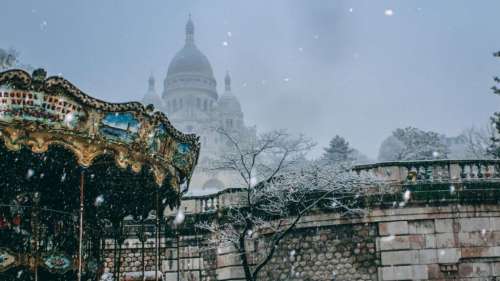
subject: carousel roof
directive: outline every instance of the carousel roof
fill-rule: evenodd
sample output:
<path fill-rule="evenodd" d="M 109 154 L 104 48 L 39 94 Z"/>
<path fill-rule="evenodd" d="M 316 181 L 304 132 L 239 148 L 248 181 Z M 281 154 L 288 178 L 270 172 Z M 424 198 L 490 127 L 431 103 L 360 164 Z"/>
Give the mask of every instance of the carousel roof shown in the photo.
<path fill-rule="evenodd" d="M 99 155 L 112 155 L 120 168 L 129 168 L 138 173 L 145 167 L 151 168 L 156 182 L 160 185 L 167 184 L 179 192 L 179 185 L 188 181 L 197 162 L 200 148 L 199 137 L 193 134 L 184 134 L 175 129 L 164 114 L 137 102 L 121 103 L 108 103 L 92 97 L 84 93 L 64 78 L 57 76 L 46 78 L 46 70 L 38 69 L 31 75 L 22 70 L 10 70 L 0 73 L 0 138 L 9 150 L 18 150 L 25 146 L 35 153 L 46 152 L 51 144 L 61 145 L 73 152 L 79 164 L 88 168 Z"/>

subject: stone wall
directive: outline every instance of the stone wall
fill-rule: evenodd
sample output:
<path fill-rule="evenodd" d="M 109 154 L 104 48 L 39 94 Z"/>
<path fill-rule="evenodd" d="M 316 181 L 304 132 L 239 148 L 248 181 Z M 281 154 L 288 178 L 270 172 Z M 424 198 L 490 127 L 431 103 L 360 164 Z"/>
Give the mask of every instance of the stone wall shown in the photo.
<path fill-rule="evenodd" d="M 380 280 L 455 280 L 452 278 L 472 278 L 462 280 L 498 280 L 494 278 L 500 277 L 500 216 L 488 217 L 481 213 L 469 213 L 466 217 L 407 220 L 379 223 L 379 230 L 380 236 L 377 240 L 377 248 L 381 254 Z"/>
<path fill-rule="evenodd" d="M 500 205 L 467 205 L 451 204 L 444 206 L 408 206 L 384 209 L 373 209 L 363 217 L 352 219 L 343 218 L 333 213 L 320 213 L 303 218 L 294 231 L 283 240 L 269 264 L 263 268 L 259 280 L 268 281 L 284 280 L 295 281 L 324 281 L 376 280 L 383 281 L 406 280 L 452 280 L 483 281 L 500 280 Z M 180 237 L 179 248 L 179 265 L 181 280 L 187 281 L 244 280 L 239 256 L 232 247 L 221 247 L 214 249 L 206 247 L 208 236 L 185 235 Z M 177 281 L 177 240 L 162 239 L 161 256 L 161 269 L 168 281 Z M 141 271 L 142 267 L 139 242 L 129 239 L 123 244 L 122 271 Z M 265 235 L 247 243 L 253 254 L 263 253 L 266 245 Z M 149 247 L 146 251 L 146 270 L 154 270 L 154 245 L 152 240 L 145 243 Z M 108 245 L 109 255 L 106 266 L 112 271 L 112 245 Z"/>
<path fill-rule="evenodd" d="M 330 280 L 377 280 L 377 266 L 378 260 L 376 250 L 376 224 L 359 224 L 333 227 L 303 229 L 296 231 L 283 241 L 283 246 L 279 248 L 267 266 L 263 268 L 260 280 L 266 281 L 283 280 L 297 281 Z"/>

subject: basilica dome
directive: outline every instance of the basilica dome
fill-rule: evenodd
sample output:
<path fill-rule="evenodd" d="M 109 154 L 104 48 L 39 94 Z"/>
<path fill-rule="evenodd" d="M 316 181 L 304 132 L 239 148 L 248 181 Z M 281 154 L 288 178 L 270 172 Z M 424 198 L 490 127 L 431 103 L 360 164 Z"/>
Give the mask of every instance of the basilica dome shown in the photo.
<path fill-rule="evenodd" d="M 206 93 L 214 100 L 216 100 L 218 96 L 216 92 L 216 82 L 211 65 L 207 57 L 199 50 L 194 41 L 194 25 L 190 17 L 186 25 L 186 35 L 185 44 L 181 50 L 179 50 L 170 63 L 167 71 L 167 75 L 164 84 L 164 91 L 162 95 L 165 98 L 171 94 L 176 92 L 178 93 L 194 89 Z"/>
<path fill-rule="evenodd" d="M 213 72 L 210 63 L 205 55 L 193 44 L 186 44 L 174 57 L 170 63 L 168 69 L 167 76 L 172 76 L 178 74 L 197 74 L 205 76 L 213 79 Z"/>

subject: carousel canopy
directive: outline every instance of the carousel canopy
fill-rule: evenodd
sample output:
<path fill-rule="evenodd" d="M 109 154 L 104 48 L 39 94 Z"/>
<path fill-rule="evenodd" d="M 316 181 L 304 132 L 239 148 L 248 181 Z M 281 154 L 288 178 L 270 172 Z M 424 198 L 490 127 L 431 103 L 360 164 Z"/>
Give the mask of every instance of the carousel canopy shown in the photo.
<path fill-rule="evenodd" d="M 189 180 L 198 158 L 200 146 L 198 137 L 192 134 L 184 134 L 175 129 L 162 112 L 154 112 L 151 106 L 145 107 L 138 102 L 120 103 L 108 103 L 92 97 L 84 93 L 64 78 L 57 76 L 46 78 L 46 71 L 38 68 L 31 76 L 23 70 L 10 70 L 0 73 L 0 136 L 8 150 L 18 150 L 25 147 L 36 153 L 46 152 L 51 145 L 62 145 L 74 154 L 79 165 L 89 168 L 95 159 L 102 155 L 112 156 L 119 167 L 129 168 L 138 174 L 144 166 L 150 168 L 155 181 L 159 186 L 167 184 L 179 193 L 181 184 Z"/>

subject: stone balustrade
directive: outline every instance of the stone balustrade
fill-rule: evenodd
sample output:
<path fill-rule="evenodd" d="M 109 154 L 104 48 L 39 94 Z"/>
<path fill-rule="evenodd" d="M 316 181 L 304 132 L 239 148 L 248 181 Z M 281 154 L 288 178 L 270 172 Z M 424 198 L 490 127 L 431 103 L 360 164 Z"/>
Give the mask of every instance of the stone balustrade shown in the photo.
<path fill-rule="evenodd" d="M 420 161 L 387 162 L 372 164 L 355 166 L 354 170 L 360 173 L 371 173 L 381 177 L 387 181 L 399 183 L 430 182 L 453 182 L 471 180 L 500 180 L 500 160 L 424 160 Z"/>
<path fill-rule="evenodd" d="M 401 198 L 401 190 L 412 189 L 416 194 L 424 192 L 430 194 L 440 191 L 449 191 L 450 194 L 456 192 L 456 196 L 466 193 L 477 194 L 478 188 L 467 190 L 464 185 L 472 187 L 476 184 L 495 183 L 500 182 L 500 160 L 424 160 L 422 161 L 410 161 L 388 162 L 356 166 L 352 169 L 360 174 L 366 173 L 377 176 L 385 184 L 380 186 L 383 189 L 387 189 L 389 185 L 396 188 L 393 193 L 397 193 Z M 216 212 L 219 208 L 235 207 L 241 205 L 242 189 L 236 188 L 223 190 L 217 193 L 200 196 L 194 196 L 184 197 L 182 205 L 186 214 L 199 214 Z M 383 194 L 392 193 L 387 190 L 378 190 L 378 194 Z M 392 198 L 385 201 L 392 204 L 394 200 L 401 200 Z M 167 215 L 172 215 L 174 211 L 167 211 Z"/>

